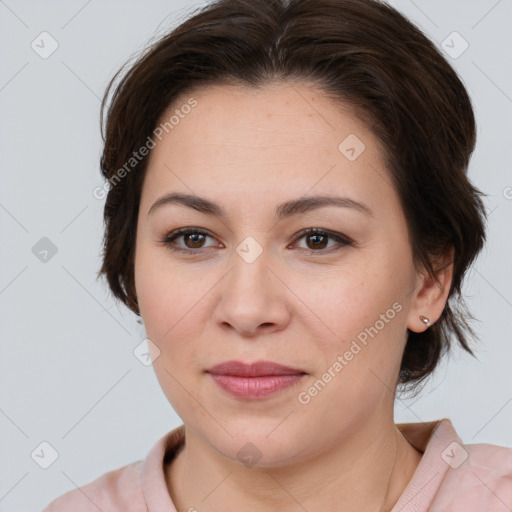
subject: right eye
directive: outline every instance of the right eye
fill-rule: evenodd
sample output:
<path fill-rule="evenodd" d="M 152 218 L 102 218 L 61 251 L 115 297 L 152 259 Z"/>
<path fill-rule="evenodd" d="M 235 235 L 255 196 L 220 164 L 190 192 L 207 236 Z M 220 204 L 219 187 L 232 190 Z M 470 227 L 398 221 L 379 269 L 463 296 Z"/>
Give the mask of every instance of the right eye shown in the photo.
<path fill-rule="evenodd" d="M 169 233 L 163 240 L 159 241 L 168 248 L 173 251 L 183 252 L 189 254 L 204 252 L 202 250 L 207 248 L 202 245 L 206 239 L 208 237 L 212 238 L 208 232 L 199 228 L 182 228 Z M 175 241 L 180 238 L 184 241 L 185 247 L 180 247 L 176 245 Z"/>

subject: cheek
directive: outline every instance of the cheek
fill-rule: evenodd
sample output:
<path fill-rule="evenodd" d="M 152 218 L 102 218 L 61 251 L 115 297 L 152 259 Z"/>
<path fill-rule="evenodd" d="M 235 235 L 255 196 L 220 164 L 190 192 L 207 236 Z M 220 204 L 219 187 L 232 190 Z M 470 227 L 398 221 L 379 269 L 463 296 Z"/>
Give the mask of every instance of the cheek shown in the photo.
<path fill-rule="evenodd" d="M 174 339 L 186 340 L 189 347 L 198 336 L 197 330 L 202 326 L 199 316 L 203 313 L 201 299 L 205 297 L 212 286 L 204 276 L 205 272 L 198 269 L 192 273 L 174 262 L 171 266 L 170 259 L 163 248 L 143 247 L 137 255 L 135 265 L 135 278 L 136 290 L 141 313 L 148 338 L 153 340 L 164 350 L 168 350 L 170 346 L 169 342 Z M 177 345 L 172 349 L 180 349 Z"/>
<path fill-rule="evenodd" d="M 356 333 L 358 329 L 364 328 L 369 322 L 373 321 L 383 302 L 382 292 L 387 291 L 378 288 L 385 287 L 385 283 L 378 281 L 383 278 L 377 273 L 373 275 L 362 267 L 348 269 L 348 267 L 335 269 L 329 272 L 305 272 L 295 276 L 294 281 L 290 281 L 290 286 L 298 298 L 297 305 L 303 304 L 304 312 L 308 311 L 308 317 L 317 320 L 324 329 L 327 338 L 340 338 L 344 339 Z"/>
<path fill-rule="evenodd" d="M 137 296 L 142 318 L 149 338 L 161 339 L 161 333 L 172 326 L 172 320 L 176 313 L 176 305 L 180 305 L 179 296 L 181 287 L 175 280 L 175 276 L 166 269 L 161 257 L 157 257 L 159 251 L 148 247 L 140 246 L 137 250 L 135 262 L 135 284 Z"/>
<path fill-rule="evenodd" d="M 335 270 L 329 277 L 324 276 L 312 286 L 311 278 L 306 279 L 301 283 L 297 282 L 295 290 L 304 303 L 311 307 L 313 314 L 305 309 L 308 314 L 310 331 L 320 352 L 324 355 L 324 365 L 328 368 L 336 361 L 338 356 L 346 354 L 347 369 L 351 368 L 348 373 L 361 372 L 380 365 L 386 368 L 385 373 L 393 372 L 401 355 L 405 317 L 405 307 L 403 293 L 404 284 L 399 282 L 388 264 L 386 272 L 382 268 L 362 267 L 348 271 Z"/>
<path fill-rule="evenodd" d="M 318 356 L 315 374 L 302 391 L 315 394 L 317 388 L 322 390 L 314 400 L 314 408 L 325 411 L 324 420 L 336 422 L 348 410 L 354 415 L 366 414 L 369 403 L 373 406 L 388 398 L 399 368 L 403 346 L 404 309 L 397 285 L 390 274 L 361 272 L 358 276 L 354 273 L 339 274 L 324 282 L 322 293 L 305 286 L 300 291 L 305 301 L 321 319 L 318 328 L 309 330 L 309 334 L 316 346 L 312 351 Z"/>

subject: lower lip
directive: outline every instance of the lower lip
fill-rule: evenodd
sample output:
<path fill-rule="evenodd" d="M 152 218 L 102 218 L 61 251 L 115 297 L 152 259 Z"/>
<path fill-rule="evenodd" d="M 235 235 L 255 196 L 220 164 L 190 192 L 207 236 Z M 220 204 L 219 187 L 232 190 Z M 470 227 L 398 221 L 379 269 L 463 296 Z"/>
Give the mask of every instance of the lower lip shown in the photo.
<path fill-rule="evenodd" d="M 247 377 L 243 377 L 226 375 L 210 374 L 214 381 L 224 390 L 234 396 L 246 399 L 259 399 L 264 398 L 275 393 L 291 386 L 295 384 L 304 377 L 304 374 L 281 375 L 277 376 Z"/>

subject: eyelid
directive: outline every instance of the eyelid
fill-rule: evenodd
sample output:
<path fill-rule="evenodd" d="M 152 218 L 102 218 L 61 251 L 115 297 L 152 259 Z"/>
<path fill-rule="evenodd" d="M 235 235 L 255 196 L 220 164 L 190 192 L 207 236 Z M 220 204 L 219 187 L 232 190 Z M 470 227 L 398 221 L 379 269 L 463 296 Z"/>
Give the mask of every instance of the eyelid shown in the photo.
<path fill-rule="evenodd" d="M 340 244 L 345 245 L 352 245 L 354 242 L 350 238 L 343 234 L 326 229 L 312 227 L 314 228 L 306 228 L 298 232 L 295 236 L 293 240 L 294 244 L 298 240 L 306 235 L 312 235 L 317 234 L 326 235 Z M 326 252 L 324 251 L 312 251 L 315 252 Z"/>
<path fill-rule="evenodd" d="M 329 254 L 346 246 L 351 246 L 355 244 L 350 238 L 343 234 L 326 229 L 314 227 L 310 227 L 299 231 L 293 238 L 292 244 L 294 244 L 299 240 L 307 235 L 313 235 L 318 234 L 326 236 L 337 243 L 338 247 L 331 248 L 326 250 L 322 249 L 317 250 L 311 249 L 298 249 L 306 252 L 311 255 L 316 255 L 320 256 L 324 254 Z M 186 227 L 169 232 L 160 242 L 170 250 L 183 253 L 192 254 L 201 254 L 211 247 L 202 247 L 194 249 L 190 249 L 178 247 L 172 247 L 171 245 L 174 240 L 188 234 L 200 234 L 214 239 L 215 238 L 209 231 L 202 228 Z"/>
<path fill-rule="evenodd" d="M 180 228 L 169 233 L 160 242 L 169 249 L 178 252 L 188 253 L 193 254 L 198 254 L 202 252 L 209 247 L 205 247 L 194 249 L 190 249 L 178 247 L 172 247 L 171 244 L 176 239 L 188 234 L 200 234 L 212 238 L 216 238 L 206 230 L 202 228 L 187 227 L 185 228 Z"/>

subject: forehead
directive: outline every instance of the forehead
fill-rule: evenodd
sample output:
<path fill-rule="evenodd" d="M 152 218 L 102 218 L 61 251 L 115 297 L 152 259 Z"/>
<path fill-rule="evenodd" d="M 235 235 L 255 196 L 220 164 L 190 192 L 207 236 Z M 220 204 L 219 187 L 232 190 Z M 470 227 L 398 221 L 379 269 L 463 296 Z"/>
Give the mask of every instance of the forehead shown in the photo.
<path fill-rule="evenodd" d="M 334 102 L 313 86 L 305 83 L 278 82 L 255 88 L 227 85 L 202 88 L 180 96 L 161 118 L 161 125 L 174 113 L 181 110 L 190 110 L 190 113 L 180 116 L 179 122 L 171 130 L 178 142 L 190 145 L 198 142 L 194 135 L 201 132 L 203 144 L 227 145 L 232 142 L 238 145 L 244 142 L 248 150 L 262 146 L 271 155 L 273 146 L 267 143 L 275 138 L 276 145 L 292 144 L 297 141 L 304 145 L 325 150 L 334 144 L 335 150 L 340 134 L 357 133 L 364 139 L 375 137 L 358 118 L 350 105 L 340 102 Z M 193 109 L 185 108 L 192 98 L 197 102 Z"/>
<path fill-rule="evenodd" d="M 221 189 L 226 199 L 245 194 L 262 199 L 277 195 L 284 200 L 310 192 L 319 193 L 331 193 L 335 190 L 365 202 L 373 209 L 378 198 L 397 201 L 385 168 L 379 141 L 348 105 L 332 101 L 311 85 L 299 83 L 278 83 L 257 88 L 231 86 L 214 86 L 197 90 L 179 97 L 160 119 L 160 127 L 173 116 L 173 123 L 169 123 L 152 150 L 142 195 L 150 198 L 173 189 L 210 196 Z"/>

